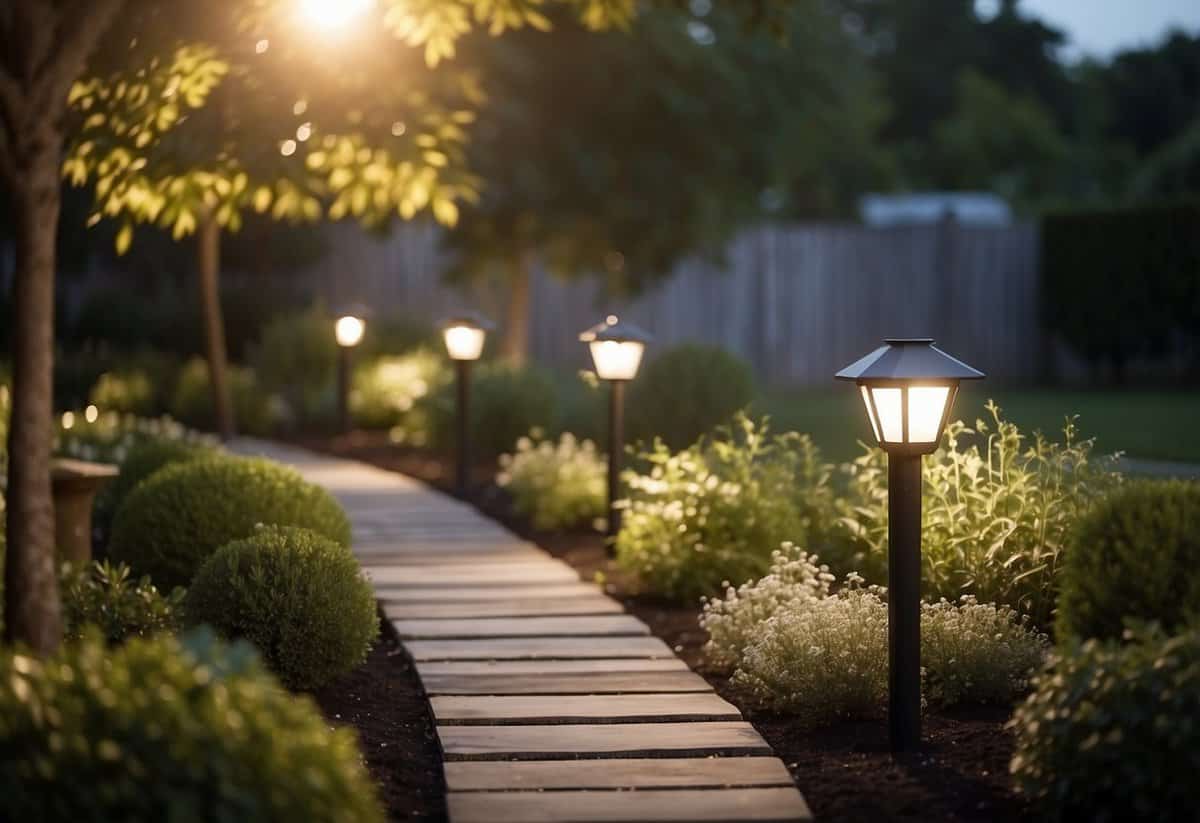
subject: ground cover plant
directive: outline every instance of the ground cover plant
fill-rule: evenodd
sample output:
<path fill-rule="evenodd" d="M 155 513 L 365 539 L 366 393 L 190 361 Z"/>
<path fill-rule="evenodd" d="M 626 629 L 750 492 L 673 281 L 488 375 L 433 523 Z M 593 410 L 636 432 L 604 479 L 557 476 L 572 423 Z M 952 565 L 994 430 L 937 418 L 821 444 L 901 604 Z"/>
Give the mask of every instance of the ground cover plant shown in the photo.
<path fill-rule="evenodd" d="M 0 653 L 0 818 L 8 820 L 147 820 L 380 821 L 384 818 L 351 730 L 330 727 L 308 698 L 290 695 L 264 670 L 250 645 L 228 646 L 202 631 L 180 639 L 170 635 L 134 640 L 113 649 L 97 633 L 68 644 L 46 661 L 12 649 Z"/>
<path fill-rule="evenodd" d="M 257 647 L 269 668 L 291 689 L 315 689 L 362 663 L 379 633 L 374 592 L 353 554 L 345 546 L 306 529 L 266 526 L 247 537 L 222 546 L 200 567 L 187 592 L 185 608 L 189 623 L 212 626 L 222 637 L 247 639 Z"/>
<path fill-rule="evenodd" d="M 66 568 L 61 587 L 63 604 L 64 633 L 68 641 L 81 639 L 88 631 L 98 630 L 107 642 L 116 644 L 133 637 L 148 637 L 161 632 L 176 632 L 181 626 L 181 607 L 185 590 L 177 588 L 166 594 L 161 593 L 148 576 L 134 578 L 128 566 L 101 560 L 81 569 Z"/>
<path fill-rule="evenodd" d="M 346 547 L 350 542 L 350 524 L 342 508 L 326 490 L 305 481 L 295 470 L 263 459 L 217 456 L 173 464 L 154 474 L 131 492 L 114 520 L 109 549 L 110 557 L 127 563 L 139 574 L 149 574 L 158 586 L 187 585 L 204 561 L 225 543 L 251 535 L 259 524 L 288 525 L 309 528 Z"/>
<path fill-rule="evenodd" d="M 541 531 L 554 531 L 584 526 L 602 529 L 607 511 L 606 459 L 590 440 L 579 440 L 571 433 L 563 433 L 557 441 L 543 439 L 540 431 L 536 430 L 528 436 L 518 439 L 514 452 L 500 456 L 496 484 L 512 493 L 514 510 L 529 519 L 534 528 Z"/>

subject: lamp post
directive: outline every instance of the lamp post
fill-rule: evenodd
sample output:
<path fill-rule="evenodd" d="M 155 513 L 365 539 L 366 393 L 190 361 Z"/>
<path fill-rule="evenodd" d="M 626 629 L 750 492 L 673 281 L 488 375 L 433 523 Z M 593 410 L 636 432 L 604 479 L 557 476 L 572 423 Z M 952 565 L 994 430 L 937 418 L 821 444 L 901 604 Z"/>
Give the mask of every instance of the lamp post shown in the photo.
<path fill-rule="evenodd" d="M 836 378 L 856 381 L 865 405 L 874 437 L 888 454 L 889 522 L 888 583 L 889 686 L 889 731 L 892 752 L 909 752 L 919 748 L 921 735 L 920 698 L 920 617 L 922 456 L 936 451 L 961 381 L 984 378 L 984 374 L 935 348 L 930 338 L 885 340 L 885 345 L 838 372 Z"/>
<path fill-rule="evenodd" d="M 347 310 L 339 316 L 334 325 L 335 337 L 339 351 L 337 374 L 337 384 L 338 423 L 341 434 L 349 433 L 351 427 L 350 420 L 349 402 L 352 362 L 352 349 L 361 342 L 366 328 L 365 311 L 356 308 Z"/>
<path fill-rule="evenodd" d="M 444 321 L 442 329 L 444 342 L 449 356 L 456 364 L 456 403 L 457 425 L 456 488 L 460 494 L 466 493 L 469 485 L 470 455 L 469 428 L 470 372 L 471 364 L 480 358 L 488 331 L 492 329 L 492 323 L 477 313 L 464 313 Z"/>
<path fill-rule="evenodd" d="M 653 340 L 647 332 L 629 323 L 623 323 L 614 315 L 609 315 L 604 322 L 581 333 L 580 340 L 588 344 L 597 376 L 610 384 L 608 469 L 608 514 L 606 536 L 610 538 L 609 551 L 613 551 L 611 539 L 616 537 L 620 530 L 620 512 L 614 505 L 620 497 L 620 475 L 624 420 L 624 385 L 636 376 L 646 344 Z"/>

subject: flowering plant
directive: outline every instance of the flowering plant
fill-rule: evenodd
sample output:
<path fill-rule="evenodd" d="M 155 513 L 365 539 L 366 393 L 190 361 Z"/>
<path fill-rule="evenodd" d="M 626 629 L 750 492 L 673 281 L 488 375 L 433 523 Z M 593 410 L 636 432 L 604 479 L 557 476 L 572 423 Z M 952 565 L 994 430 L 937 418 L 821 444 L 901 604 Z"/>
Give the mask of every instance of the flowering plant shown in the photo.
<path fill-rule="evenodd" d="M 561 435 L 558 442 L 542 439 L 542 430 L 534 428 L 529 436 L 520 438 L 513 453 L 499 457 L 500 470 L 496 476 L 496 484 L 512 493 L 514 509 L 520 514 L 529 517 L 535 529 L 554 531 L 588 524 L 603 530 L 607 504 L 605 483 L 606 461 L 590 440 L 580 440 L 568 432 Z"/>

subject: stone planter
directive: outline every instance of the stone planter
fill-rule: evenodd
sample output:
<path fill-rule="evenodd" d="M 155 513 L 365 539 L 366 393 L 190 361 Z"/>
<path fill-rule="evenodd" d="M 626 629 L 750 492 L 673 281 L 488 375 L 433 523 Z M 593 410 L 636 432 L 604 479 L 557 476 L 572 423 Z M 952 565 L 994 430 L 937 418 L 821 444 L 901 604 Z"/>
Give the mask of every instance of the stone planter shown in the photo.
<path fill-rule="evenodd" d="M 53 502 L 55 515 L 56 543 L 61 560 L 68 561 L 78 569 L 92 562 L 92 510 L 96 494 L 119 473 L 115 465 L 60 458 L 53 460 L 51 470 Z"/>

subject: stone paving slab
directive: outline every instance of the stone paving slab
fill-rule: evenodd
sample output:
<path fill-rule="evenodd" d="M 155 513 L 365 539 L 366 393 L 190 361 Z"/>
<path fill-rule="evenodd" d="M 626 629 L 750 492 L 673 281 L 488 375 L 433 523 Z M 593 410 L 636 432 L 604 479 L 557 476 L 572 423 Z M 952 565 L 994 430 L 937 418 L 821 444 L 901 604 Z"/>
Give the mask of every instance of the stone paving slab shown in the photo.
<path fill-rule="evenodd" d="M 409 619 L 393 620 L 392 624 L 402 639 L 473 638 L 556 637 L 581 637 L 647 635 L 651 632 L 645 624 L 630 614 L 616 615 L 547 617 L 432 619 Z"/>
<path fill-rule="evenodd" d="M 617 695 L 571 695 L 433 696 L 430 700 L 435 719 L 439 725 L 482 723 L 501 724 L 551 724 L 664 722 L 741 720 L 740 711 L 712 692 L 702 693 L 680 693 Z"/>
<path fill-rule="evenodd" d="M 404 642 L 429 695 L 442 747 L 450 823 L 591 823 L 641 821 L 809 820 L 808 810 L 787 771 L 762 737 L 641 623 L 595 585 L 581 581 L 576 571 L 464 504 L 401 475 L 264 441 L 240 440 L 232 448 L 290 463 L 312 482 L 326 486 L 345 507 L 353 526 L 354 548 L 392 622 L 409 637 Z"/>
<path fill-rule="evenodd" d="M 711 686 L 701 677 L 689 671 L 646 671 L 638 672 L 594 670 L 563 674 L 432 674 L 421 672 L 422 682 L 428 695 L 496 695 L 629 694 L 676 692 L 712 692 Z"/>
<path fill-rule="evenodd" d="M 715 821 L 722 823 L 750 823 L 754 821 L 797 821 L 812 820 L 811 814 L 799 793 L 793 787 L 708 790 L 553 792 L 453 792 L 449 797 L 450 818 L 457 823 L 594 823 L 601 821 L 612 823 L 697 823 Z"/>
<path fill-rule="evenodd" d="M 491 791 L 524 790 L 684 788 L 792 786 L 790 773 L 778 758 L 745 756 L 713 758 L 623 758 L 599 760 L 521 761 L 517 762 L 477 761 L 448 762 L 443 765 L 447 788 L 452 791 Z"/>

